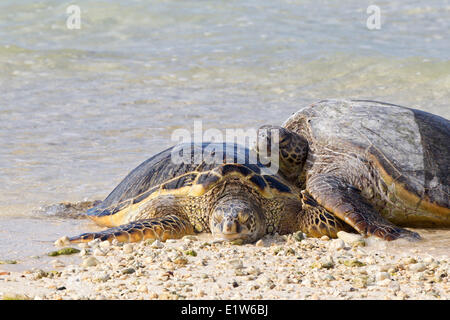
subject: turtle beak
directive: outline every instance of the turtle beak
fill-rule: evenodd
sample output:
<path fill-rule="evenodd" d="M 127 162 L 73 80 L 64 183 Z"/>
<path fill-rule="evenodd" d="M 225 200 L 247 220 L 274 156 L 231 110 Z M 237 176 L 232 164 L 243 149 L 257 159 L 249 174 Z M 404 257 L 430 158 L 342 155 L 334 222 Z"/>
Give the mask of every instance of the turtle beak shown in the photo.
<path fill-rule="evenodd" d="M 222 233 L 226 235 L 229 235 L 238 233 L 238 224 L 236 221 L 232 221 L 228 219 L 227 218 L 224 222 L 223 220 L 222 229 Z"/>

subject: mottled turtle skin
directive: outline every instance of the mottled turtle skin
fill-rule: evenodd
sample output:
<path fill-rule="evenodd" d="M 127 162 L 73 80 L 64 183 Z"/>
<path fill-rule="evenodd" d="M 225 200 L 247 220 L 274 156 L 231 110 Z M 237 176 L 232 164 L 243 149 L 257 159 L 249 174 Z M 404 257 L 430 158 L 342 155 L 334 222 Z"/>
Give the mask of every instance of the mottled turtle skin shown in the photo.
<path fill-rule="evenodd" d="M 266 129 L 280 129 L 280 174 L 310 196 L 321 206 L 363 235 L 374 235 L 387 240 L 392 240 L 403 237 L 410 239 L 419 239 L 420 235 L 400 227 L 427 227 L 450 228 L 449 190 L 450 182 L 450 122 L 444 118 L 422 111 L 386 103 L 364 100 L 324 100 L 306 107 L 289 117 L 281 127 L 265 126 Z M 259 135 L 266 140 L 268 135 Z"/>
<path fill-rule="evenodd" d="M 328 235 L 332 238 L 339 230 L 347 230 L 345 225 L 294 186 L 288 183 L 280 175 L 269 172 L 266 167 L 260 164 L 252 151 L 237 144 L 223 143 L 205 143 L 201 144 L 182 144 L 168 149 L 152 157 L 130 172 L 105 200 L 93 208 L 87 211 L 87 215 L 98 224 L 110 228 L 100 232 L 83 234 L 69 239 L 73 243 L 90 241 L 94 239 L 109 240 L 117 239 L 122 242 L 135 242 L 145 239 L 157 239 L 164 240 L 202 232 L 211 232 L 216 238 L 246 242 L 254 242 L 266 234 L 276 233 L 285 234 L 301 230 L 312 236 Z M 187 156 L 183 162 L 174 161 L 173 155 Z M 199 155 L 203 155 L 200 161 L 195 161 Z M 217 161 L 207 160 L 213 158 Z"/>

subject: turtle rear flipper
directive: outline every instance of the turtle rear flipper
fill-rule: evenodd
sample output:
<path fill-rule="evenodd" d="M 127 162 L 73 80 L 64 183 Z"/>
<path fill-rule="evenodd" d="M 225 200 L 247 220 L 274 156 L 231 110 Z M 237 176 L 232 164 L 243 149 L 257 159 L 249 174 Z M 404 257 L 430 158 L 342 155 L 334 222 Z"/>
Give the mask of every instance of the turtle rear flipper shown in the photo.
<path fill-rule="evenodd" d="M 347 184 L 337 177 L 330 174 L 317 174 L 309 179 L 307 183 L 307 189 L 319 204 L 355 229 L 355 230 L 364 235 L 370 236 L 372 235 L 387 240 L 394 240 L 400 238 L 405 238 L 409 240 L 418 240 L 422 238 L 417 233 L 395 226 L 379 214 L 366 200 L 357 189 Z"/>
<path fill-rule="evenodd" d="M 90 233 L 85 233 L 68 239 L 72 243 L 88 242 L 97 239 L 104 241 L 111 241 L 115 239 L 121 242 L 136 242 L 147 239 L 156 239 L 164 241 L 168 239 L 177 239 L 190 234 L 194 234 L 193 227 L 189 221 L 181 217 L 174 215 L 168 215 L 166 216 L 140 220 L 129 223 L 118 227 L 110 228 L 100 232 Z"/>

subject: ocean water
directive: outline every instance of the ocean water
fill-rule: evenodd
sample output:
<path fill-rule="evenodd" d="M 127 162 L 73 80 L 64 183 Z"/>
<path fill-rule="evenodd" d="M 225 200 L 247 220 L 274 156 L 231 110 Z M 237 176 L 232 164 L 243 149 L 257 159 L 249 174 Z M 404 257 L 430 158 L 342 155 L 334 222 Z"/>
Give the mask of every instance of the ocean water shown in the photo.
<path fill-rule="evenodd" d="M 63 216 L 56 205 L 61 202 L 73 203 L 103 199 L 130 170 L 152 155 L 173 144 L 171 133 L 178 128 L 193 129 L 194 121 L 202 121 L 203 128 L 256 128 L 263 124 L 280 124 L 292 113 L 309 103 L 326 98 L 353 98 L 378 100 L 417 108 L 450 118 L 450 2 L 446 0 L 414 1 L 377 1 L 381 16 L 381 29 L 369 30 L 366 23 L 369 15 L 366 10 L 372 1 L 351 0 L 343 2 L 315 0 L 245 1 L 75 1 L 80 10 L 80 29 L 68 29 L 67 4 L 60 1 L 0 1 L 0 259 L 22 259 L 50 249 L 53 241 L 59 237 L 97 229 L 90 221 Z M 428 244 L 446 250 L 446 245 L 429 240 Z M 448 239 L 449 233 L 442 230 L 442 235 Z M 429 239 L 442 239 L 439 234 Z"/>

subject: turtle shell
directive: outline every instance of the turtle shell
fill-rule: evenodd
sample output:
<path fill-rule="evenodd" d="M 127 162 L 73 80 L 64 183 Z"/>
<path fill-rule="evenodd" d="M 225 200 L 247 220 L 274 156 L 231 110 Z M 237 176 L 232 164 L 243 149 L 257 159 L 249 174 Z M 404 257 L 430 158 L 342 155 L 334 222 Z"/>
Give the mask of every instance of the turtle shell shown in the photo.
<path fill-rule="evenodd" d="M 449 166 L 450 160 L 450 122 L 442 117 L 418 110 L 381 102 L 362 100 L 325 100 L 304 108 L 293 115 L 285 122 L 283 126 L 306 137 L 313 151 L 325 148 L 332 150 L 343 150 L 347 154 L 353 154 L 374 163 L 381 176 L 389 187 L 394 187 L 396 195 L 411 207 L 435 213 L 447 219 L 447 224 L 450 216 L 449 190 L 450 182 Z"/>
<path fill-rule="evenodd" d="M 187 196 L 197 197 L 203 195 L 214 186 L 222 181 L 226 177 L 235 176 L 244 180 L 264 197 L 271 198 L 278 195 L 297 196 L 281 178 L 267 170 L 268 169 L 258 162 L 256 155 L 249 149 L 238 144 L 228 143 L 209 143 L 197 144 L 192 143 L 188 144 L 180 144 L 165 150 L 147 160 L 131 171 L 113 191 L 98 205 L 86 212 L 100 224 L 110 225 L 113 219 L 100 219 L 104 217 L 114 215 L 123 215 L 134 206 L 162 195 Z"/>

